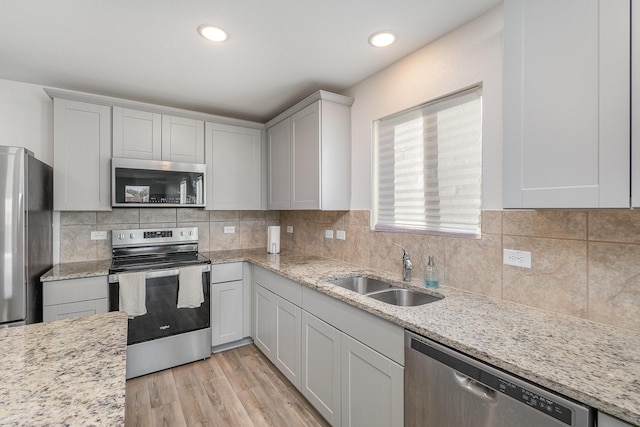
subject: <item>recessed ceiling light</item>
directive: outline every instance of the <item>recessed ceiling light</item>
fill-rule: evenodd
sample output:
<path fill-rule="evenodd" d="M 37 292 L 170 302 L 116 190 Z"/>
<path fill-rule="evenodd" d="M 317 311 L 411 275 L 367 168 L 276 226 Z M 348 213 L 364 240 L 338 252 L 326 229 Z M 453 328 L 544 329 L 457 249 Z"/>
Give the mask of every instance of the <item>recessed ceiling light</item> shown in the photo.
<path fill-rule="evenodd" d="M 216 42 L 221 42 L 227 40 L 227 35 L 225 31 L 218 27 L 213 26 L 204 24 L 198 27 L 198 33 L 203 37 L 208 40 Z"/>
<path fill-rule="evenodd" d="M 369 37 L 368 41 L 372 46 L 377 47 L 385 47 L 390 45 L 396 41 L 397 36 L 394 32 L 387 30 L 383 31 L 380 31 L 373 34 Z"/>

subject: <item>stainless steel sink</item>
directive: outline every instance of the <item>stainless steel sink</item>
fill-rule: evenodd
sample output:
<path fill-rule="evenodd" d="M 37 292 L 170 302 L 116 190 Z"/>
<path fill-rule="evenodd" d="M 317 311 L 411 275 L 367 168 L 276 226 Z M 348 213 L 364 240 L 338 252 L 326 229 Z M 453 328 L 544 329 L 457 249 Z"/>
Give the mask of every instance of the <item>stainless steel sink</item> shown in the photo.
<path fill-rule="evenodd" d="M 391 284 L 375 279 L 361 276 L 356 276 L 354 277 L 349 277 L 331 280 L 328 282 L 336 285 L 361 294 L 365 294 L 393 288 Z"/>
<path fill-rule="evenodd" d="M 341 287 L 389 304 L 400 306 L 417 306 L 441 300 L 443 297 L 433 295 L 409 289 L 401 288 L 376 279 L 360 276 L 349 277 L 330 280 L 328 282 Z"/>
<path fill-rule="evenodd" d="M 437 301 L 442 299 L 442 297 L 432 295 L 409 289 L 397 288 L 373 293 L 366 295 L 369 297 L 380 301 L 398 306 L 417 306 Z"/>

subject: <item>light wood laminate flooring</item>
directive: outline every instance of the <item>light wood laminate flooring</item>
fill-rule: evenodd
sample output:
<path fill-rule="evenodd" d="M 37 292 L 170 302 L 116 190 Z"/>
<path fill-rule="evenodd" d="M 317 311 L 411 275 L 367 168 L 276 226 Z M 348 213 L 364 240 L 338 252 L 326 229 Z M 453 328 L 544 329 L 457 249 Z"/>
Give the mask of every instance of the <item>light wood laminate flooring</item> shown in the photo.
<path fill-rule="evenodd" d="M 253 344 L 213 355 L 207 359 L 129 380 L 126 384 L 126 403 L 125 426 L 168 426 L 173 427 L 190 426 L 329 426 L 324 419 Z"/>

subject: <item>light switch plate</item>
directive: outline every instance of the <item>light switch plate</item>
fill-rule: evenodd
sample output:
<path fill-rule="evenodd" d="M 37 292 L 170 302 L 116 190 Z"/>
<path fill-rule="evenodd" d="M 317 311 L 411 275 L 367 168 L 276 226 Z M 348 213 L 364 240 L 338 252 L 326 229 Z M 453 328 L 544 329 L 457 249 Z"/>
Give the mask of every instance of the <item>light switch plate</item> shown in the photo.
<path fill-rule="evenodd" d="M 287 233 L 293 233 L 293 226 L 287 226 Z"/>
<path fill-rule="evenodd" d="M 342 230 L 337 230 L 336 233 L 336 238 L 339 240 L 346 240 L 346 232 Z"/>
<path fill-rule="evenodd" d="M 92 231 L 91 234 L 91 240 L 106 240 L 107 238 L 107 231 Z"/>
<path fill-rule="evenodd" d="M 225 235 L 226 234 L 231 234 L 235 233 L 235 226 L 225 226 L 223 231 Z"/>
<path fill-rule="evenodd" d="M 325 230 L 325 238 L 329 239 L 333 239 L 333 230 Z"/>

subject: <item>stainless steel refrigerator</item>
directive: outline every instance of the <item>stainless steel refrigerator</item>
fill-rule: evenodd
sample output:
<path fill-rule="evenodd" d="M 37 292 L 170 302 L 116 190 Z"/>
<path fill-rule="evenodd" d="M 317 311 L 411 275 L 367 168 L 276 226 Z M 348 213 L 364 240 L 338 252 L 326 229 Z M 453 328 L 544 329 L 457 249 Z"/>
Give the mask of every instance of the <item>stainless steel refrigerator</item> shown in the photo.
<path fill-rule="evenodd" d="M 0 327 L 23 325 L 42 321 L 42 284 L 38 278 L 52 266 L 52 243 L 53 175 L 52 168 L 34 157 L 32 153 L 24 148 L 0 146 Z"/>

